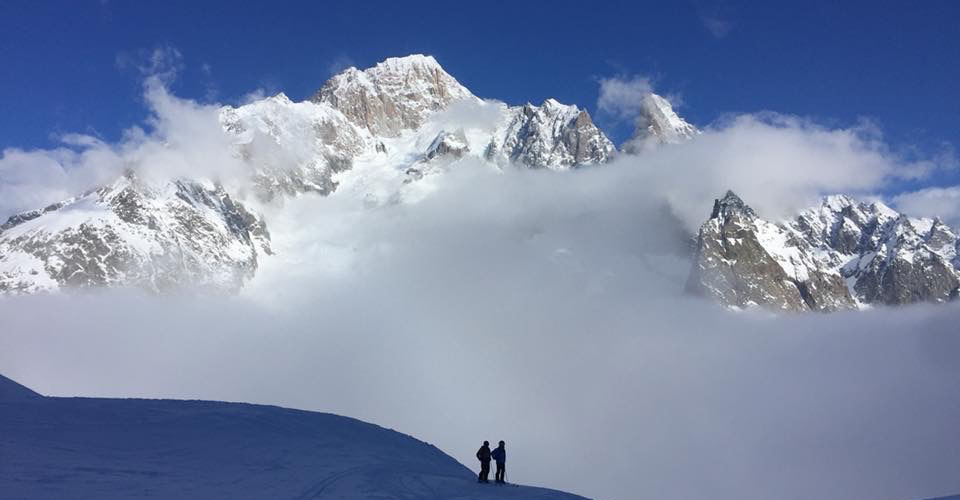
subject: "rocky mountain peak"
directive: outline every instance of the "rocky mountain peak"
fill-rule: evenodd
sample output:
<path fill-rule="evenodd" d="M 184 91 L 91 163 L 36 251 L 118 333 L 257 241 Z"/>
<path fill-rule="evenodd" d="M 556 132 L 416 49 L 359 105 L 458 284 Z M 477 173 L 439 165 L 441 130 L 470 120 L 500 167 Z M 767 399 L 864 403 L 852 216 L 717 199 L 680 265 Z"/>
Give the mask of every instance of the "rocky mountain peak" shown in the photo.
<path fill-rule="evenodd" d="M 929 230 L 927 230 L 925 235 L 927 243 L 932 249 L 937 250 L 949 251 L 950 247 L 955 245 L 960 242 L 957 235 L 951 227 L 941 221 L 940 217 L 936 217 L 931 222 Z"/>
<path fill-rule="evenodd" d="M 389 58 L 371 68 L 362 70 L 352 67 L 334 76 L 310 99 L 315 102 L 325 103 L 340 111 L 353 122 L 374 134 L 385 137 L 397 137 L 401 131 L 419 127 L 430 113 L 442 109 L 456 100 L 477 98 L 441 67 L 433 57 L 418 54 L 405 57 Z"/>
<path fill-rule="evenodd" d="M 563 104 L 552 98 L 546 98 L 540 107 L 549 113 L 575 113 L 579 111 L 578 107 L 575 105 L 569 105 Z M 533 107 L 529 102 L 527 106 Z"/>
<path fill-rule="evenodd" d="M 585 165 L 606 163 L 615 151 L 614 145 L 594 123 L 587 111 L 579 109 L 576 105 L 564 105 L 553 99 L 547 99 L 539 106 L 528 103 L 523 106 L 508 108 L 506 126 L 497 131 L 486 149 L 485 157 L 498 163 L 515 162 L 536 168 L 546 168 L 562 170 Z"/>
<path fill-rule="evenodd" d="M 785 310 L 832 310 L 851 305 L 853 300 L 840 294 L 824 293 L 828 290 L 846 290 L 840 275 L 826 276 L 818 272 L 808 272 L 801 250 L 803 241 L 779 231 L 776 226 L 763 220 L 732 191 L 727 191 L 723 197 L 715 200 L 711 216 L 700 228 L 694 262 L 686 286 L 689 293 L 714 297 L 726 305 L 740 307 L 762 305 Z"/>
<path fill-rule="evenodd" d="M 756 214 L 753 209 L 746 204 L 742 199 L 731 190 L 728 190 L 722 198 L 715 199 L 710 218 L 713 219 L 721 218 L 725 219 L 730 217 L 735 214 L 743 216 L 750 219 L 755 218 Z"/>
<path fill-rule="evenodd" d="M 690 139 L 700 133 L 698 129 L 680 117 L 667 99 L 654 93 L 650 93 L 644 98 L 641 113 L 636 120 L 634 135 L 623 146 L 624 151 L 630 153 L 636 153 L 656 147 L 663 144 L 677 144 Z"/>
<path fill-rule="evenodd" d="M 769 222 L 752 213 L 735 194 L 729 193 L 715 202 L 712 216 L 701 228 L 696 260 L 688 283 L 688 290 L 714 296 L 725 304 L 740 307 L 758 305 L 794 310 L 829 310 L 854 308 L 871 304 L 895 305 L 924 301 L 945 301 L 957 296 L 960 285 L 957 251 L 960 240 L 948 226 L 934 219 L 912 218 L 899 213 L 880 201 L 860 202 L 848 196 L 827 196 L 817 206 L 801 211 L 793 221 Z M 733 217 L 750 211 L 750 217 Z"/>
<path fill-rule="evenodd" d="M 279 92 L 274 95 L 267 98 L 268 100 L 282 104 L 291 104 L 293 101 L 283 92 Z"/>

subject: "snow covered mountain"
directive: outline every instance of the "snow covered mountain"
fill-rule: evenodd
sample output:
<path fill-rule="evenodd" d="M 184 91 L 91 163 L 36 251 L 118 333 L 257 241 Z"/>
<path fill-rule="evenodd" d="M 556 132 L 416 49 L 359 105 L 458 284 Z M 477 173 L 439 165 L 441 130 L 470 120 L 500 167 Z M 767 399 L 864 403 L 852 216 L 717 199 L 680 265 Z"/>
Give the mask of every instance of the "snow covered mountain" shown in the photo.
<path fill-rule="evenodd" d="M 960 289 L 960 238 L 939 219 L 911 218 L 892 210 L 881 202 L 861 203 L 847 196 L 828 196 L 817 206 L 802 211 L 792 220 L 773 222 L 762 219 L 734 193 L 729 192 L 721 199 L 716 200 L 709 220 L 700 227 L 693 267 L 687 285 L 688 292 L 712 296 L 729 306 L 744 307 L 759 305 L 794 311 L 829 311 L 862 307 L 873 304 L 899 305 L 923 301 L 944 301 L 956 298 Z"/>
<path fill-rule="evenodd" d="M 397 137 L 404 131 L 419 128 L 430 114 L 444 108 L 453 102 L 466 99 L 477 100 L 475 96 L 442 68 L 432 56 L 412 55 L 407 57 L 388 59 L 367 70 L 359 70 L 352 67 L 331 78 L 310 100 L 316 103 L 326 104 L 341 112 L 354 123 L 364 128 L 374 135 L 382 137 Z"/>
<path fill-rule="evenodd" d="M 148 185 L 131 171 L 112 184 L 44 208 L 16 215 L 0 226 L 0 292 L 32 292 L 53 290 L 62 287 L 84 287 L 115 284 L 138 286 L 155 292 L 184 287 L 217 290 L 237 290 L 257 269 L 259 254 L 270 254 L 269 235 L 262 220 L 236 201 L 218 185 L 179 179 L 158 185 Z"/>
<path fill-rule="evenodd" d="M 245 164 L 257 198 L 264 201 L 311 192 L 328 195 L 336 190 L 344 172 L 353 171 L 353 178 L 362 177 L 372 199 L 382 192 L 385 199 L 426 176 L 440 173 L 456 160 L 468 154 L 499 167 L 511 162 L 533 168 L 566 169 L 609 161 L 615 148 L 584 110 L 549 99 L 541 106 L 512 106 L 479 100 L 428 55 L 391 58 L 366 70 L 350 68 L 328 80 L 310 100 L 294 103 L 283 93 L 239 107 L 223 107 L 219 114 L 220 124 L 236 146 L 235 156 Z M 227 192 L 213 179 L 145 180 L 132 171 L 115 183 L 41 209 L 14 215 L 0 227 L 0 293 L 25 293 L 75 287 L 112 285 L 135 286 L 160 292 L 184 286 L 235 292 L 256 271 L 258 256 L 270 253 L 268 231 L 261 217 L 255 215 L 242 195 Z M 492 109 L 490 123 L 474 127 L 432 119 L 456 103 Z"/>
<path fill-rule="evenodd" d="M 242 156 L 251 163 L 259 194 L 265 199 L 311 191 L 327 195 L 337 188 L 336 175 L 358 164 L 375 165 L 421 174 L 424 170 L 413 164 L 434 160 L 443 153 L 453 152 L 456 159 L 468 154 L 502 165 L 512 162 L 534 168 L 565 169 L 608 161 L 616 149 L 584 110 L 549 99 L 541 105 L 507 106 L 501 103 L 484 103 L 450 75 L 430 56 L 415 55 L 402 58 L 391 58 L 367 70 L 350 68 L 331 78 L 309 101 L 293 102 L 281 94 L 237 108 L 223 107 L 220 120 L 226 130 L 234 134 Z M 494 119 L 483 127 L 431 122 L 432 118 L 455 103 L 493 108 Z"/>
<path fill-rule="evenodd" d="M 434 499 L 578 499 L 582 497 L 547 489 L 524 486 L 508 487 L 477 483 L 473 472 L 432 445 L 394 431 L 346 417 L 267 406 L 203 401 L 152 400 L 44 397 L 0 375 L 0 455 L 3 459 L 0 481 L 0 497 L 14 499 L 124 499 L 135 498 L 180 499 L 289 499 L 411 498 Z"/>
<path fill-rule="evenodd" d="M 355 195 L 374 205 L 419 199 L 432 188 L 429 180 L 468 158 L 498 168 L 535 168 L 561 171 L 609 162 L 618 152 L 585 110 L 549 99 L 538 105 L 514 106 L 478 98 L 443 69 L 432 56 L 414 55 L 389 59 L 363 71 L 352 67 L 330 78 L 310 99 L 296 103 L 282 93 L 238 107 L 223 106 L 217 117 L 247 180 L 222 183 L 206 178 L 147 180 L 133 169 L 114 183 L 44 208 L 13 215 L 0 228 L 0 293 L 28 293 L 68 287 L 135 286 L 158 292 L 184 287 L 234 292 L 257 271 L 259 259 L 271 252 L 268 228 L 252 207 L 305 193 Z M 832 196 L 788 222 L 764 221 L 731 192 L 727 194 L 701 229 L 687 291 L 718 297 L 725 304 L 741 307 L 756 304 L 791 310 L 838 310 L 870 305 L 946 300 L 957 295 L 958 276 L 957 235 L 939 220 L 906 218 L 880 203 L 863 204 L 844 196 Z M 625 154 L 642 154 L 651 148 L 692 140 L 701 132 L 676 114 L 667 99 L 652 93 L 645 96 L 634 136 L 622 146 Z M 223 185 L 252 185 L 253 196 L 225 189 Z"/>
<path fill-rule="evenodd" d="M 529 104 L 519 107 L 512 107 L 505 110 L 505 127 L 499 128 L 484 152 L 486 158 L 503 164 L 509 161 L 516 162 L 532 167 L 545 167 L 559 170 L 583 165 L 604 163 L 610 159 L 616 148 L 594 124 L 588 112 L 572 105 L 564 105 L 552 99 L 548 99 L 540 107 Z"/>
<path fill-rule="evenodd" d="M 357 126 L 342 113 L 329 105 L 309 102 L 293 102 L 284 93 L 276 95 L 238 108 L 222 107 L 219 118 L 226 132 L 233 135 L 239 156 L 249 165 L 251 177 L 259 197 L 265 200 L 307 192 L 314 192 L 326 195 L 335 190 L 334 174 L 351 168 L 355 157 L 367 150 L 375 139 L 368 131 Z"/>

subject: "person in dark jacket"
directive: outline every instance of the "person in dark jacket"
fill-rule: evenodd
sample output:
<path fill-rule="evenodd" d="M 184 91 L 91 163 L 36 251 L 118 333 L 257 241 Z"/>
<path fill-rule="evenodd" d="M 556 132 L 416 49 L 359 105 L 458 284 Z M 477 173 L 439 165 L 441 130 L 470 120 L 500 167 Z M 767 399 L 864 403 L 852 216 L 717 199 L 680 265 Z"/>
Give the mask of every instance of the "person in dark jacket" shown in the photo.
<path fill-rule="evenodd" d="M 490 468 L 491 452 L 488 441 L 484 441 L 482 446 L 478 451 L 476 455 L 481 464 L 481 469 L 478 478 L 478 482 L 489 483 L 488 477 Z"/>
<path fill-rule="evenodd" d="M 491 452 L 491 456 L 496 462 L 496 468 L 495 479 L 496 483 L 505 484 L 505 465 L 506 457 L 505 442 L 501 440 L 498 447 Z"/>

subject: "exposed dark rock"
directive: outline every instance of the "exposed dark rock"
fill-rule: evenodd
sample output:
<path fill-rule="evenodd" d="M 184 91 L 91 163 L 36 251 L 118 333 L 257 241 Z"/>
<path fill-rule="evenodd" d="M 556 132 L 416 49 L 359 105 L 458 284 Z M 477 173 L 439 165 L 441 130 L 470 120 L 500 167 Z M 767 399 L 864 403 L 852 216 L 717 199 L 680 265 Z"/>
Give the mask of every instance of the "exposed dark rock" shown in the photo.
<path fill-rule="evenodd" d="M 899 305 L 925 301 L 949 301 L 960 285 L 956 263 L 957 235 L 939 220 L 912 219 L 899 214 L 879 202 L 865 204 L 844 196 L 828 197 L 817 207 L 801 212 L 794 220 L 775 224 L 762 219 L 734 193 L 728 192 L 723 198 L 715 200 L 710 219 L 701 227 L 695 259 L 687 285 L 688 292 L 712 296 L 727 305 L 740 307 L 756 305 L 782 309 L 828 311 L 853 308 L 861 304 Z"/>

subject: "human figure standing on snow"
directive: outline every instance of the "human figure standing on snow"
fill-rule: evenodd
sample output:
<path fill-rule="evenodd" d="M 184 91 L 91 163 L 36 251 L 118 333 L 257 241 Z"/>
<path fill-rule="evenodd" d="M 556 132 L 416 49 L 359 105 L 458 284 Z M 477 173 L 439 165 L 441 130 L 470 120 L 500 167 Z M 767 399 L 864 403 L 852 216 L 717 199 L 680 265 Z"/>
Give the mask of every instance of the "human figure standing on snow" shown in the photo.
<path fill-rule="evenodd" d="M 491 456 L 496 462 L 495 482 L 501 484 L 505 484 L 505 465 L 506 457 L 505 442 L 501 440 L 498 447 L 491 452 Z"/>
<path fill-rule="evenodd" d="M 488 477 L 490 468 L 491 452 L 488 441 L 484 441 L 482 446 L 478 451 L 476 455 L 481 464 L 481 469 L 478 478 L 478 482 L 489 483 Z"/>

